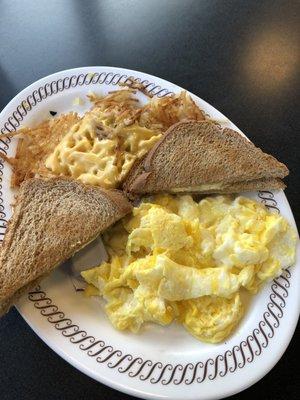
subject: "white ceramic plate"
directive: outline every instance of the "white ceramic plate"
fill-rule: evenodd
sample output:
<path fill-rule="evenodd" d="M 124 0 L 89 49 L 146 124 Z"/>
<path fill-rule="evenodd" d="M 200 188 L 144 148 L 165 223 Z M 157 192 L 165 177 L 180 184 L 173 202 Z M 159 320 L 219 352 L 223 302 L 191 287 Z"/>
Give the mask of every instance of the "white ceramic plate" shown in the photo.
<path fill-rule="evenodd" d="M 63 268 L 57 270 L 37 288 L 24 296 L 18 303 L 18 310 L 35 332 L 58 354 L 82 372 L 99 381 L 118 390 L 143 398 L 152 399 L 216 399 L 225 397 L 240 391 L 255 383 L 273 367 L 283 354 L 293 334 L 299 314 L 300 300 L 300 269 L 298 264 L 288 269 L 277 279 L 269 283 L 250 303 L 244 318 L 235 332 L 225 343 L 214 345 L 199 342 L 176 324 L 166 327 L 148 325 L 141 335 L 119 332 L 113 329 L 103 312 L 99 300 L 85 298 L 82 293 L 74 290 L 70 277 Z M 108 67 L 87 67 L 63 71 L 44 78 L 27 87 L 10 102 L 0 115 L 0 129 L 2 133 L 24 124 L 29 125 L 50 117 L 49 111 L 61 113 L 73 110 L 83 113 L 90 105 L 88 101 L 78 107 L 73 105 L 74 97 L 84 98 L 89 91 L 104 94 L 117 88 L 116 83 L 124 81 L 130 76 L 147 85 L 149 91 L 160 96 L 180 91 L 180 87 L 150 75 L 130 70 Z M 285 195 L 282 191 L 276 192 L 265 191 L 250 194 L 274 211 L 283 214 L 295 227 L 295 222 Z M 1 221 L 0 232 L 3 237 L 6 222 L 11 214 L 10 206 L 13 194 L 9 187 L 10 171 L 8 165 L 0 163 Z M 203 110 L 222 125 L 237 129 L 226 117 L 200 98 L 192 96 Z M 15 150 L 15 140 L 0 140 L 1 150 L 11 156 Z"/>

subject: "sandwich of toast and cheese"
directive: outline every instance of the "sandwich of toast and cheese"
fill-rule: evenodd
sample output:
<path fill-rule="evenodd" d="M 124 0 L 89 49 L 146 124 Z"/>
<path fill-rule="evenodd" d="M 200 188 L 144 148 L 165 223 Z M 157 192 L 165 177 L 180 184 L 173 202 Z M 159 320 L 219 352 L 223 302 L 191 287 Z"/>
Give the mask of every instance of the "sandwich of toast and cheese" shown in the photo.
<path fill-rule="evenodd" d="M 285 186 L 282 180 L 289 172 L 287 167 L 272 156 L 264 152 L 239 133 L 231 129 L 221 129 L 210 121 L 184 121 L 173 125 L 147 154 L 144 158 L 135 164 L 124 183 L 123 188 L 130 196 L 138 196 L 160 192 L 205 194 L 216 193 L 234 193 L 257 190 L 283 189 Z"/>

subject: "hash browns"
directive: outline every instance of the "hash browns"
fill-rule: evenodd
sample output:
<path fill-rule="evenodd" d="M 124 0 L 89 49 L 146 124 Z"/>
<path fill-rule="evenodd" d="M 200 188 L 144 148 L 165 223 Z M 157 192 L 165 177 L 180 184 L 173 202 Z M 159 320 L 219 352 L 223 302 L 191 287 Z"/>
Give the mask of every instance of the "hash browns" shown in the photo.
<path fill-rule="evenodd" d="M 146 89 L 140 84 L 129 83 L 118 90 L 113 91 L 104 96 L 100 97 L 93 94 L 87 95 L 93 104 L 93 109 L 97 109 L 104 114 L 108 121 L 111 129 L 117 134 L 125 127 L 135 124 L 145 128 L 163 133 L 172 125 L 184 119 L 201 120 L 205 120 L 205 115 L 195 103 L 187 92 L 183 91 L 175 95 L 169 95 L 160 98 L 148 96 L 149 100 L 146 105 L 141 106 L 135 95 L 139 90 L 147 95 Z M 54 150 L 57 145 L 74 124 L 80 121 L 78 114 L 72 112 L 43 122 L 33 128 L 23 128 L 18 131 L 5 136 L 22 135 L 18 142 L 15 158 L 3 157 L 11 164 L 13 171 L 11 182 L 11 186 L 15 187 L 20 185 L 22 181 L 37 175 L 46 176 L 52 175 L 51 171 L 45 167 L 45 160 Z M 116 153 L 120 152 L 120 149 L 116 148 Z"/>
<path fill-rule="evenodd" d="M 47 157 L 54 149 L 61 139 L 80 118 L 76 113 L 70 113 L 68 114 L 59 116 L 59 117 L 42 122 L 34 128 L 23 128 L 17 132 L 23 136 L 18 141 L 15 158 L 7 158 L 7 161 L 11 164 L 13 172 L 11 180 L 11 186 L 16 187 L 20 185 L 22 181 L 33 177 L 36 175 L 46 176 L 50 175 L 50 171 L 46 169 L 44 162 Z"/>
<path fill-rule="evenodd" d="M 114 122 L 116 126 L 120 124 L 127 126 L 136 123 L 143 127 L 154 130 L 159 130 L 164 132 L 172 125 L 184 119 L 190 119 L 199 121 L 205 119 L 205 116 L 186 91 L 183 91 L 175 95 L 169 95 L 161 98 L 155 97 L 150 98 L 148 103 L 144 106 L 140 106 L 137 99 L 133 96 L 137 92 L 132 87 L 114 91 L 103 97 L 98 97 L 94 95 L 88 97 L 94 104 L 94 106 L 105 112 Z"/>

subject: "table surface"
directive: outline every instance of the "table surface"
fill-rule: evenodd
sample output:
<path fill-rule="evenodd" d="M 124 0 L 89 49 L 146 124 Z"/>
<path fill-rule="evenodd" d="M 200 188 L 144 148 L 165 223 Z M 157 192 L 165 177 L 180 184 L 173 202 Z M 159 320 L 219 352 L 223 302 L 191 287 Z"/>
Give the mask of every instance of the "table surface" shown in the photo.
<path fill-rule="evenodd" d="M 202 97 L 222 112 L 241 128 L 256 144 L 286 163 L 291 171 L 286 192 L 296 219 L 299 224 L 299 169 L 299 127 L 297 119 L 297 73 L 299 69 L 299 25 L 297 20 L 300 10 L 300 1 L 283 1 L 147 0 L 92 0 L 84 2 L 79 0 L 1 0 L 0 5 L 0 110 L 22 89 L 37 79 L 57 71 L 80 66 L 103 65 L 123 67 L 143 71 L 171 81 Z M 132 398 L 106 387 L 84 375 L 68 364 L 45 345 L 30 329 L 14 309 L 0 320 L 0 396 L 2 400 L 26 399 L 128 399 Z M 300 391 L 297 369 L 299 345 L 294 337 L 283 357 L 269 374 L 253 386 L 231 399 L 246 399 L 254 396 L 259 399 L 298 399 Z"/>

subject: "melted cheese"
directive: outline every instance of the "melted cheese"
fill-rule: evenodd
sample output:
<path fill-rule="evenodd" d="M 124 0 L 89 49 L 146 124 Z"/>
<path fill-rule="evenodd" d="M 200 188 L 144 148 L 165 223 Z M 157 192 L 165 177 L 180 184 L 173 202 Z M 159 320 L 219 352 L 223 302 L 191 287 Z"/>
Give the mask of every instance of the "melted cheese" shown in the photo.
<path fill-rule="evenodd" d="M 193 186 L 184 187 L 180 188 L 176 188 L 170 189 L 170 192 L 173 193 L 190 192 L 194 192 L 210 190 L 219 190 L 223 189 L 226 185 L 221 183 L 214 183 L 210 184 L 204 184 Z"/>

